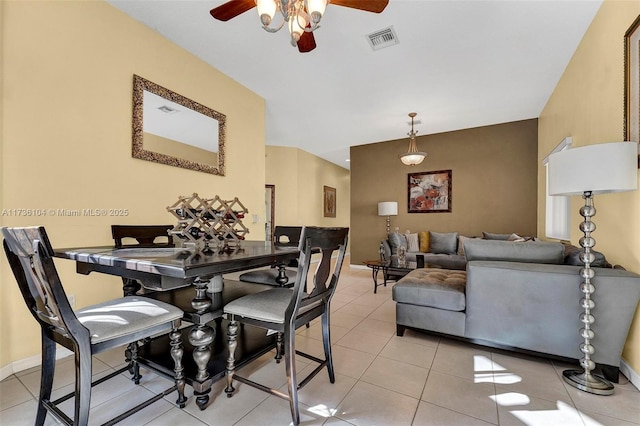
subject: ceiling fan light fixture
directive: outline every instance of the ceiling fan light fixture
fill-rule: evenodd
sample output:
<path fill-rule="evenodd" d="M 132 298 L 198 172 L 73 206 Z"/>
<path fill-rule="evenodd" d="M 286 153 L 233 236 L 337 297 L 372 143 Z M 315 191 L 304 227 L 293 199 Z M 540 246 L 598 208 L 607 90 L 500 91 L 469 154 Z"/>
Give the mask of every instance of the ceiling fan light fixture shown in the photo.
<path fill-rule="evenodd" d="M 310 19 L 311 17 L 311 22 L 313 26 L 317 26 L 321 19 L 324 14 L 327 4 L 328 0 L 306 0 L 306 8 L 309 13 Z"/>
<path fill-rule="evenodd" d="M 291 16 L 288 22 L 288 25 L 292 40 L 292 44 L 295 46 L 302 35 L 306 26 L 307 26 L 308 22 L 307 14 L 303 10 L 299 10 L 292 16 Z"/>
<path fill-rule="evenodd" d="M 409 147 L 408 152 L 404 154 L 399 157 L 402 163 L 406 165 L 412 166 L 420 164 L 425 159 L 428 154 L 425 152 L 418 151 L 415 136 L 417 135 L 417 131 L 414 131 L 414 118 L 418 113 L 413 112 L 408 114 L 411 119 L 411 131 L 407 134 L 410 136 Z"/>
<path fill-rule="evenodd" d="M 279 32 L 286 24 L 291 35 L 291 43 L 301 53 L 310 52 L 316 48 L 315 38 L 313 32 L 320 27 L 319 23 L 323 16 L 327 7 L 331 0 L 228 0 L 228 1 L 210 10 L 210 15 L 215 19 L 222 21 L 228 21 L 256 6 L 264 30 L 271 33 Z M 380 13 L 388 6 L 389 0 L 333 0 L 334 5 L 375 13 Z M 273 21 L 276 15 L 280 15 L 281 19 L 274 25 Z"/>
<path fill-rule="evenodd" d="M 275 0 L 256 0 L 258 14 L 263 25 L 264 26 L 268 26 L 271 22 L 274 16 L 277 9 L 277 5 Z"/>

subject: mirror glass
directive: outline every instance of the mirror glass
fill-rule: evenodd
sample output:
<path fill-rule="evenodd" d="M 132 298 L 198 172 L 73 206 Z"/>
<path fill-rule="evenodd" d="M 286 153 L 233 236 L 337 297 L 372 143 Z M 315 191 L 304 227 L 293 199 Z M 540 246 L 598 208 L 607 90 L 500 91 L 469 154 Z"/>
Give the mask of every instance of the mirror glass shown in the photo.
<path fill-rule="evenodd" d="M 133 97 L 133 132 L 132 157 L 223 176 L 225 171 L 224 164 L 225 130 L 225 115 L 134 74 Z"/>

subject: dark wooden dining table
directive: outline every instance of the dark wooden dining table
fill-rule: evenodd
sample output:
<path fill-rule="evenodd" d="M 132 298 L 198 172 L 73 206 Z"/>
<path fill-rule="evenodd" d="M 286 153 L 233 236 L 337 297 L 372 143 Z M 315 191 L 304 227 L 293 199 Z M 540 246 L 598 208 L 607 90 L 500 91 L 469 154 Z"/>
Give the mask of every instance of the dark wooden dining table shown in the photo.
<path fill-rule="evenodd" d="M 212 381 L 224 377 L 224 344 L 215 345 L 216 329 L 221 330 L 220 324 L 224 304 L 243 295 L 264 289 L 263 285 L 226 280 L 220 293 L 207 293 L 208 282 L 215 276 L 271 265 L 282 265 L 298 257 L 298 249 L 294 247 L 279 247 L 265 241 L 245 241 L 238 247 L 200 252 L 186 248 L 161 248 L 153 247 L 117 248 L 110 246 L 53 249 L 56 257 L 75 261 L 77 273 L 86 274 L 97 272 L 138 280 L 144 283 L 146 289 L 155 290 L 150 296 L 178 305 L 185 311 L 185 319 L 194 325 L 183 331 L 186 336 L 185 351 L 192 351 L 193 364 L 184 366 L 188 383 L 193 386 L 197 405 L 203 410 L 208 404 Z M 172 374 L 170 358 L 167 351 L 156 349 L 163 346 L 161 342 L 154 348 L 151 343 L 141 350 L 141 363 Z M 260 341 L 246 348 L 246 360 L 266 352 L 273 337 L 265 340 L 255 336 Z"/>

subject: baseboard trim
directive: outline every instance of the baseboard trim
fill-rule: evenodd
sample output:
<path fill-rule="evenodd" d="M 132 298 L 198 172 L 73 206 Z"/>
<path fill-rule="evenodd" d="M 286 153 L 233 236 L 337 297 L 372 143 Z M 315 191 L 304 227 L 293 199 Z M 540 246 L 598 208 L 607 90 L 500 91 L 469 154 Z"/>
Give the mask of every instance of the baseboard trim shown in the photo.
<path fill-rule="evenodd" d="M 15 374 L 30 368 L 36 367 L 41 365 L 41 355 L 37 354 L 26 358 L 15 361 L 1 368 L 0 369 L 0 381 L 3 380 L 13 374 Z M 68 357 L 74 353 L 65 348 L 58 346 L 56 353 L 56 360 Z"/>
<path fill-rule="evenodd" d="M 365 265 L 359 265 L 351 264 L 348 266 L 352 269 L 356 269 L 365 270 L 369 268 Z"/>
<path fill-rule="evenodd" d="M 629 380 L 633 384 L 636 389 L 640 390 L 640 374 L 634 370 L 626 363 L 624 359 L 621 359 L 620 370 Z"/>

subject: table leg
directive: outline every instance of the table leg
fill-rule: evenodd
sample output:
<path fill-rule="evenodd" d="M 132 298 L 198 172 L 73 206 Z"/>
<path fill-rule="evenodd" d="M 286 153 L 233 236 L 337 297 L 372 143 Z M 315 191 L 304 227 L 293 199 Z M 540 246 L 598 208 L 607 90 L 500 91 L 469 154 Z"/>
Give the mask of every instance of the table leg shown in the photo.
<path fill-rule="evenodd" d="M 196 403 L 200 410 L 204 410 L 208 404 L 212 381 L 209 375 L 207 367 L 209 361 L 211 357 L 211 346 L 216 334 L 214 329 L 204 323 L 195 325 L 190 332 L 188 337 L 190 344 L 194 347 L 193 358 L 198 370 L 196 375 L 195 380 L 192 384 L 196 398 Z M 198 314 L 204 314 L 211 306 L 211 300 L 206 294 L 208 279 L 202 280 L 197 277 L 193 284 L 196 288 L 196 295 L 191 304 Z"/>
<path fill-rule="evenodd" d="M 378 286 L 377 282 L 377 278 L 379 270 L 379 268 L 375 266 L 373 266 L 372 269 L 372 275 L 374 286 L 374 294 L 378 293 L 377 292 L 377 286 Z"/>

